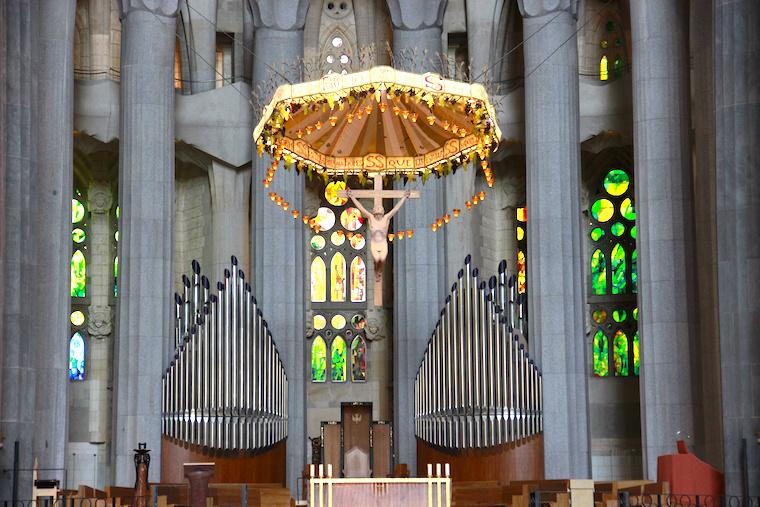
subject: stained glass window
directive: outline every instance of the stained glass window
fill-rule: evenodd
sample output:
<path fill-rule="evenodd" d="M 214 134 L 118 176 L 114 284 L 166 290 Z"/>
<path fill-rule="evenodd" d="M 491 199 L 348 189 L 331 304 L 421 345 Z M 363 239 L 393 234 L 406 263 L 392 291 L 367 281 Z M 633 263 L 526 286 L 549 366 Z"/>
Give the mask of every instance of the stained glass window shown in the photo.
<path fill-rule="evenodd" d="M 70 294 L 72 298 L 83 298 L 87 296 L 87 283 L 86 279 L 87 269 L 87 259 L 86 254 L 88 247 L 88 226 L 86 218 L 86 209 L 81 191 L 76 188 L 74 198 L 72 198 L 72 255 L 70 263 Z"/>
<path fill-rule="evenodd" d="M 331 380 L 334 382 L 344 382 L 346 379 L 347 368 L 346 361 L 346 344 L 342 336 L 338 335 L 333 340 L 331 346 Z"/>
<path fill-rule="evenodd" d="M 326 266 L 323 258 L 318 256 L 313 258 L 311 266 L 311 302 L 326 302 Z"/>
<path fill-rule="evenodd" d="M 73 381 L 80 381 L 85 379 L 85 343 L 84 338 L 81 333 L 76 331 L 70 339 L 69 344 L 69 378 Z"/>
<path fill-rule="evenodd" d="M 366 299 L 366 270 L 364 261 L 358 255 L 352 261 L 350 270 L 351 278 L 351 302 L 364 302 Z"/>
<path fill-rule="evenodd" d="M 637 262 L 635 212 L 633 200 L 634 192 L 634 181 L 630 169 L 612 166 L 600 176 L 590 200 L 588 227 L 589 263 L 589 308 L 593 325 L 593 365 L 594 375 L 599 377 L 620 376 L 638 375 L 638 310 L 636 301 L 637 283 Z"/>
<path fill-rule="evenodd" d="M 311 374 L 312 382 L 326 382 L 326 360 L 327 354 L 325 341 L 320 334 L 313 340 L 311 354 L 311 367 L 312 371 Z"/>
<path fill-rule="evenodd" d="M 517 281 L 518 293 L 523 294 L 526 292 L 527 284 L 527 258 L 526 254 L 527 250 L 527 207 L 518 207 L 516 210 L 516 224 L 515 222 L 517 245 L 518 249 L 517 256 Z"/>
<path fill-rule="evenodd" d="M 82 250 L 78 249 L 72 254 L 71 263 L 71 297 L 86 297 L 86 259 Z"/>
<path fill-rule="evenodd" d="M 346 264 L 345 257 L 339 252 L 333 255 L 330 265 L 330 275 L 331 279 L 330 284 L 330 298 L 332 302 L 341 302 L 346 300 Z"/>
<path fill-rule="evenodd" d="M 318 232 L 308 237 L 308 247 L 311 257 L 311 333 L 318 334 L 322 342 L 315 348 L 316 337 L 311 341 L 312 375 L 315 362 L 319 364 L 320 354 L 324 354 L 324 367 L 320 382 L 366 381 L 366 368 L 362 366 L 362 374 L 353 370 L 354 349 L 349 350 L 357 340 L 363 344 L 358 351 L 366 366 L 367 343 L 365 339 L 365 313 L 367 297 L 366 232 L 366 221 L 357 208 L 351 207 L 349 199 L 338 196 L 338 192 L 349 188 L 358 188 L 360 182 L 350 179 L 348 184 L 343 181 L 328 182 L 321 193 L 321 203 L 315 218 L 320 227 Z"/>
<path fill-rule="evenodd" d="M 625 66 L 624 61 L 624 57 L 626 49 L 623 38 L 623 34 L 621 24 L 613 20 L 608 20 L 600 26 L 599 41 L 599 80 L 605 82 L 611 81 L 621 76 Z"/>
<path fill-rule="evenodd" d="M 352 381 L 366 381 L 366 344 L 364 340 L 361 336 L 357 336 L 352 340 L 351 347 Z"/>

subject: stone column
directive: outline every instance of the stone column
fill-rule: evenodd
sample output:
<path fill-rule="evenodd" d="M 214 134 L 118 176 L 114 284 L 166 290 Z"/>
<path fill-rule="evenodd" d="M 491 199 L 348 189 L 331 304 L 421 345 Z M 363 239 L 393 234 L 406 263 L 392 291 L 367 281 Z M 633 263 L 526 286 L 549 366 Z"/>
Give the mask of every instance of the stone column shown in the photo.
<path fill-rule="evenodd" d="M 216 160 L 212 160 L 209 174 L 211 198 L 213 236 L 212 245 L 212 261 L 211 280 L 222 280 L 224 270 L 229 268 L 232 254 L 237 257 L 246 276 L 250 276 L 249 225 L 249 204 L 251 172 L 243 168 L 234 168 Z"/>
<path fill-rule="evenodd" d="M 114 484 L 131 484 L 134 479 L 133 449 L 138 442 L 146 442 L 153 451 L 156 462 L 160 462 L 160 430 L 161 376 L 172 338 L 172 265 L 174 178 L 174 98 L 173 77 L 177 0 L 130 0 L 122 2 L 120 166 L 119 182 L 120 238 L 118 249 L 120 264 L 117 318 L 114 437 L 112 441 Z M 152 467 L 149 480 L 157 481 L 161 467 Z"/>
<path fill-rule="evenodd" d="M 408 201 L 392 221 L 394 230 L 415 230 L 413 241 L 393 242 L 394 298 L 394 333 L 393 356 L 394 378 L 394 445 L 397 463 L 407 463 L 413 472 L 416 468 L 416 446 L 413 423 L 414 409 L 414 381 L 416 370 L 436 321 L 447 291 L 445 280 L 445 237 L 442 231 L 433 233 L 429 226 L 445 207 L 445 181 L 432 178 L 421 188 L 421 198 Z M 395 67 L 416 72 L 440 72 L 441 28 L 446 0 L 427 1 L 419 0 L 388 0 L 393 26 L 393 44 Z"/>
<path fill-rule="evenodd" d="M 388 65 L 389 57 L 387 50 L 387 44 L 390 34 L 388 28 L 386 15 L 384 10 L 385 6 L 385 0 L 356 0 L 353 2 L 357 39 L 357 43 L 360 50 L 366 48 L 373 47 L 375 58 L 371 65 Z"/>
<path fill-rule="evenodd" d="M 89 39 L 89 68 L 84 69 L 91 72 L 89 79 L 108 79 L 110 75 L 111 59 L 111 3 L 100 0 L 90 0 L 87 4 Z"/>
<path fill-rule="evenodd" d="M 0 57 L 2 55 L 0 97 L 3 112 L 2 129 L 3 176 L 1 202 L 3 216 L 0 222 L 4 227 L 0 250 L 3 272 L 2 339 L 0 382 L 2 389 L 0 416 L 4 447 L 0 455 L 0 468 L 8 470 L 13 468 L 14 443 L 19 442 L 19 466 L 23 469 L 31 469 L 33 462 L 33 451 L 35 396 L 36 350 L 34 336 L 29 332 L 28 319 L 29 308 L 33 308 L 32 293 L 27 274 L 33 271 L 32 257 L 29 253 L 31 223 L 29 205 L 31 176 L 37 165 L 36 125 L 37 121 L 37 67 L 34 62 L 39 32 L 38 1 L 11 0 L 0 3 Z M 19 498 L 31 498 L 31 473 L 25 472 L 18 478 Z M 11 474 L 0 474 L 0 491 L 3 499 L 11 500 L 12 483 Z"/>
<path fill-rule="evenodd" d="M 31 197 L 32 247 L 26 251 L 35 256 L 35 270 L 31 273 L 34 304 L 31 308 L 45 309 L 30 319 L 31 333 L 36 339 L 37 390 L 35 416 L 35 456 L 39 461 L 40 468 L 64 468 L 68 435 L 67 359 L 70 323 L 71 195 L 73 176 L 73 56 L 75 0 L 41 0 L 39 20 L 39 79 L 37 93 L 40 114 L 36 119 L 38 138 L 38 162 L 34 176 L 34 192 Z"/>
<path fill-rule="evenodd" d="M 694 293 L 692 256 L 694 251 L 693 232 L 689 99 L 688 2 L 681 0 L 666 2 L 643 0 L 631 3 L 633 71 L 634 150 L 638 238 L 639 318 L 641 371 L 640 380 L 642 447 L 645 478 L 656 479 L 657 456 L 674 452 L 676 435 L 679 430 L 694 436 L 693 415 L 695 411 L 691 388 L 690 350 L 694 331 L 692 312 L 696 302 L 690 295 Z"/>
<path fill-rule="evenodd" d="M 113 253 L 114 231 L 112 226 L 111 213 L 113 202 L 111 187 L 107 182 L 96 181 L 91 184 L 87 193 L 90 216 L 90 256 L 88 268 L 90 305 L 88 309 L 88 324 L 87 331 L 90 338 L 86 381 L 89 383 L 89 442 L 94 443 L 104 443 L 110 440 L 107 433 L 110 414 L 109 409 L 112 355 L 112 311 L 110 303 L 114 293 L 113 276 Z"/>
<path fill-rule="evenodd" d="M 526 188 L 529 227 L 527 260 L 530 352 L 542 369 L 544 386 L 544 457 L 546 478 L 590 478 L 590 465 L 587 381 L 590 356 L 584 345 L 583 318 L 583 267 L 581 251 L 580 172 L 578 65 L 576 30 L 576 0 L 520 0 L 519 5 L 523 18 L 525 74 Z"/>
<path fill-rule="evenodd" d="M 722 375 L 724 466 L 727 494 L 760 496 L 760 451 L 756 442 L 760 424 L 760 398 L 757 393 L 760 382 L 760 349 L 757 336 L 757 325 L 760 320 L 760 293 L 757 286 L 760 281 L 760 197 L 755 188 L 760 160 L 760 72 L 755 63 L 760 55 L 760 38 L 754 27 L 760 20 L 760 4 L 751 0 L 716 0 L 714 4 L 715 54 L 715 106 L 717 173 L 718 290 L 720 329 L 720 356 Z M 748 459 L 747 475 L 743 477 L 741 462 L 742 441 L 746 442 Z"/>
<path fill-rule="evenodd" d="M 272 161 L 267 157 L 260 158 L 254 155 L 252 169 L 251 259 L 255 291 L 283 359 L 289 382 L 289 415 L 286 465 L 288 485 L 292 491 L 296 491 L 297 480 L 307 459 L 306 420 L 305 415 L 306 349 L 304 343 L 304 291 L 305 269 L 303 233 L 303 224 L 272 204 L 268 196 L 269 191 L 277 192 L 289 201 L 291 209 L 303 210 L 304 177 L 280 168 L 271 187 L 267 189 L 261 184 Z M 303 56 L 303 30 L 308 4 L 308 0 L 250 0 L 255 26 L 255 50 L 258 58 L 254 58 L 252 90 L 265 94 L 264 101 L 269 101 L 276 85 L 288 80 L 294 84 L 302 80 L 301 63 Z M 251 153 L 257 153 L 254 145 Z"/>
<path fill-rule="evenodd" d="M 191 89 L 193 94 L 214 89 L 217 76 L 215 69 L 216 49 L 216 36 L 217 0 L 193 0 L 189 2 L 185 0 L 181 0 L 181 9 L 185 32 L 189 38 L 188 60 L 190 64 Z"/>

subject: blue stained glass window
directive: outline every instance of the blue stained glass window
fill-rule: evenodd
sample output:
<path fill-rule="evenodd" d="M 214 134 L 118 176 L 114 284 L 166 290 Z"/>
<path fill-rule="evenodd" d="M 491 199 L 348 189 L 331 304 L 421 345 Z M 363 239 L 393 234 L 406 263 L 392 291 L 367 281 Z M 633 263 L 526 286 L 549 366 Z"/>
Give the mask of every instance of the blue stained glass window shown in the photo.
<path fill-rule="evenodd" d="M 77 331 L 73 335 L 70 340 L 69 347 L 69 378 L 73 381 L 80 381 L 85 379 L 85 342 L 81 333 Z"/>

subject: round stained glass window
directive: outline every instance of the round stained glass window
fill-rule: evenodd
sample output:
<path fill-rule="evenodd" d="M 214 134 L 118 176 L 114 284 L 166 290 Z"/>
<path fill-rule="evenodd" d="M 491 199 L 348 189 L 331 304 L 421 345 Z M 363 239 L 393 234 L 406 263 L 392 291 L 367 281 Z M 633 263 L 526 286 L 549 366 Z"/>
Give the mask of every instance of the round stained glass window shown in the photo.
<path fill-rule="evenodd" d="M 331 229 L 334 225 L 336 220 L 334 212 L 330 209 L 326 207 L 320 207 L 315 218 L 317 224 L 323 232 Z"/>
<path fill-rule="evenodd" d="M 630 234 L 633 239 L 636 239 L 637 235 L 637 229 L 635 225 L 631 228 Z"/>
<path fill-rule="evenodd" d="M 363 330 L 366 324 L 366 321 L 364 316 L 359 314 L 357 314 L 352 317 L 351 322 L 352 327 L 356 330 Z"/>
<path fill-rule="evenodd" d="M 358 209 L 353 207 L 349 207 L 344 210 L 341 214 L 340 218 L 342 226 L 346 229 L 350 231 L 354 231 L 358 229 L 363 225 L 364 219 Z"/>
<path fill-rule="evenodd" d="M 72 232 L 72 240 L 76 243 L 82 243 L 85 239 L 86 235 L 84 230 L 80 228 L 75 228 Z"/>
<path fill-rule="evenodd" d="M 317 314 L 319 315 L 314 315 L 313 320 L 313 326 L 315 330 L 321 330 L 325 328 L 327 323 L 326 318 L 322 315 Z"/>
<path fill-rule="evenodd" d="M 604 237 L 605 233 L 603 229 L 598 227 L 595 228 L 590 231 L 590 235 L 593 241 L 597 241 L 603 237 Z"/>
<path fill-rule="evenodd" d="M 356 250 L 360 250 L 363 249 L 366 243 L 364 238 L 361 233 L 355 233 L 349 238 L 350 246 Z"/>
<path fill-rule="evenodd" d="M 346 237 L 345 233 L 341 230 L 340 230 L 333 232 L 330 238 L 331 243 L 336 246 L 341 246 L 344 242 L 345 244 Z"/>
<path fill-rule="evenodd" d="M 85 319 L 83 312 L 79 311 L 73 311 L 70 316 L 70 320 L 73 325 L 78 327 L 82 325 L 84 323 Z"/>
<path fill-rule="evenodd" d="M 347 203 L 349 199 L 346 197 L 339 197 L 337 192 L 346 190 L 346 183 L 343 181 L 334 181 L 329 183 L 328 183 L 325 189 L 325 198 L 331 205 L 336 206 L 342 206 Z"/>
<path fill-rule="evenodd" d="M 638 308 L 634 308 L 633 312 L 632 313 L 633 319 L 637 321 L 638 319 Z"/>
<path fill-rule="evenodd" d="M 617 222 L 612 225 L 610 230 L 613 235 L 617 237 L 622 236 L 625 231 L 625 226 L 619 222 Z"/>
<path fill-rule="evenodd" d="M 342 64 L 346 64 L 349 62 L 349 58 L 348 55 L 344 54 L 343 53 L 340 57 L 340 61 Z"/>
<path fill-rule="evenodd" d="M 607 312 L 603 309 L 598 309 L 593 312 L 592 317 L 594 321 L 598 324 L 602 324 L 606 321 L 607 317 Z"/>
<path fill-rule="evenodd" d="M 337 37 L 337 36 L 333 38 L 331 42 L 333 46 L 333 47 L 338 48 L 342 46 L 343 45 L 343 41 L 341 37 Z"/>
<path fill-rule="evenodd" d="M 78 223 L 83 219 L 85 214 L 85 210 L 84 206 L 80 201 L 76 199 L 72 199 L 72 223 Z"/>
<path fill-rule="evenodd" d="M 625 193 L 628 189 L 630 181 L 626 172 L 618 169 L 614 169 L 609 171 L 604 180 L 604 188 L 611 196 L 619 196 Z"/>
<path fill-rule="evenodd" d="M 613 311 L 613 318 L 616 322 L 621 323 L 625 321 L 627 316 L 627 312 L 623 309 L 617 309 Z"/>
<path fill-rule="evenodd" d="M 331 322 L 331 326 L 335 329 L 339 329 L 337 330 L 343 329 L 346 325 L 346 319 L 343 315 L 339 314 L 337 314 L 332 317 Z"/>
<path fill-rule="evenodd" d="M 328 55 L 326 58 L 327 63 L 331 64 L 334 63 L 335 60 L 333 55 Z"/>
<path fill-rule="evenodd" d="M 321 250 L 325 247 L 326 243 L 324 236 L 316 235 L 311 238 L 310 244 L 312 249 L 317 250 Z"/>
<path fill-rule="evenodd" d="M 620 207 L 620 211 L 624 218 L 631 220 L 635 220 L 636 216 L 635 209 L 631 199 L 627 198 L 622 201 Z"/>
<path fill-rule="evenodd" d="M 518 241 L 522 241 L 524 239 L 525 233 L 524 229 L 522 227 L 518 226 L 516 230 L 516 236 Z"/>
<path fill-rule="evenodd" d="M 599 199 L 593 203 L 591 210 L 592 215 L 594 219 L 600 222 L 607 222 L 613 216 L 614 212 L 614 207 L 611 201 L 603 198 L 604 199 Z"/>

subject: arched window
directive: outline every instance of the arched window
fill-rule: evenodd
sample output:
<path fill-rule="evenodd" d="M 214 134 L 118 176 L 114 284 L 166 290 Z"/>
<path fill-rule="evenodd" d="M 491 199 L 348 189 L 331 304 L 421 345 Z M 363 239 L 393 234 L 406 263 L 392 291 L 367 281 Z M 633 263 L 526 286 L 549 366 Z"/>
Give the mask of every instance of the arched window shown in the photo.
<path fill-rule="evenodd" d="M 638 375 L 639 365 L 638 310 L 636 298 L 637 288 L 637 254 L 635 242 L 636 234 L 633 181 L 631 171 L 610 166 L 604 173 L 597 186 L 589 211 L 588 232 L 591 246 L 589 254 L 589 304 L 593 326 L 593 359 L 594 375 L 601 377 Z"/>
<path fill-rule="evenodd" d="M 87 277 L 87 267 L 89 256 L 89 215 L 86 197 L 81 189 L 82 185 L 75 180 L 75 189 L 72 198 L 71 232 L 72 244 L 72 253 L 70 261 L 70 290 L 71 302 L 69 348 L 69 378 L 73 381 L 80 381 L 85 379 L 85 342 L 89 300 Z"/>
<path fill-rule="evenodd" d="M 78 331 L 74 333 L 69 342 L 69 376 L 70 380 L 77 381 L 85 380 L 85 342 L 81 333 Z"/>
<path fill-rule="evenodd" d="M 73 249 L 70 266 L 71 290 L 71 297 L 76 298 L 85 298 L 87 295 L 87 283 L 86 278 L 87 264 L 88 230 L 87 212 L 85 203 L 80 190 L 75 190 L 75 195 L 72 199 L 72 235 Z"/>
<path fill-rule="evenodd" d="M 527 211 L 526 207 L 521 207 L 516 209 L 516 235 L 518 251 L 517 254 L 517 267 L 518 293 L 522 294 L 526 292 L 527 280 L 527 262 L 526 258 L 527 246 Z"/>
<path fill-rule="evenodd" d="M 324 382 L 329 378 L 331 382 L 344 382 L 348 381 L 349 359 L 351 363 L 351 381 L 361 382 L 366 380 L 366 357 L 367 347 L 364 337 L 367 290 L 365 221 L 358 209 L 348 205 L 348 198 L 338 196 L 338 192 L 348 187 L 343 180 L 327 183 L 322 194 L 322 204 L 315 217 L 320 230 L 309 238 L 310 256 L 312 327 L 316 336 L 311 346 L 312 362 L 312 382 Z M 315 371 L 320 371 L 324 353 L 324 374 L 315 375 Z M 347 353 L 350 344 L 352 353 Z"/>
<path fill-rule="evenodd" d="M 599 55 L 599 81 L 610 81 L 616 79 L 622 75 L 625 67 L 625 46 L 622 28 L 619 22 L 609 17 L 604 23 L 600 31 L 601 33 L 599 43 L 600 52 Z"/>
<path fill-rule="evenodd" d="M 325 75 L 334 73 L 345 74 L 352 72 L 352 66 L 355 55 L 348 38 L 341 30 L 336 30 L 326 37 L 322 47 L 321 58 L 321 62 L 322 74 Z"/>

